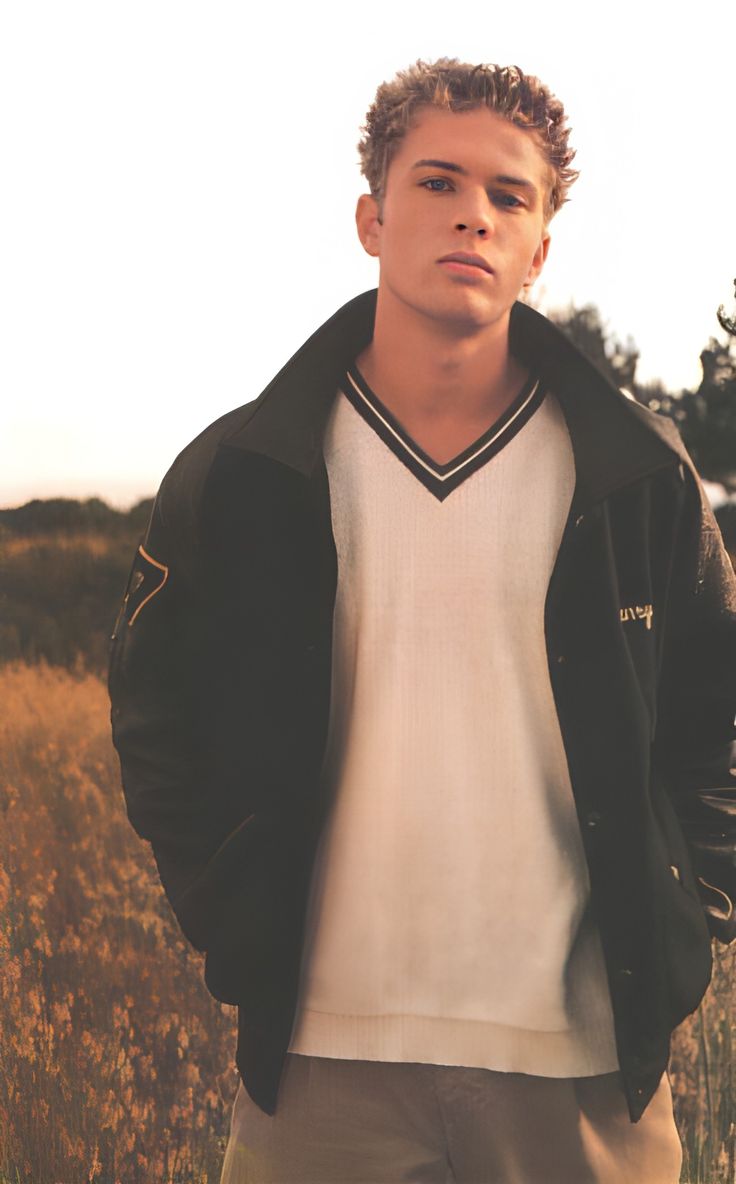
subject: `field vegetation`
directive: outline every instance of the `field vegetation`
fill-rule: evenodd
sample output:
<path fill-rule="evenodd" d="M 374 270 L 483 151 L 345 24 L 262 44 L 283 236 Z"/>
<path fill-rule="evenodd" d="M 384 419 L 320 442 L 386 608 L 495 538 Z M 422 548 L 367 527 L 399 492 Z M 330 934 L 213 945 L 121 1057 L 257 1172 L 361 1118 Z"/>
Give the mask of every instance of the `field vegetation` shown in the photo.
<path fill-rule="evenodd" d="M 5 1184 L 217 1184 L 237 1080 L 234 1064 L 236 1009 L 216 1003 L 202 983 L 202 960 L 183 939 L 159 883 L 149 846 L 141 843 L 128 823 L 119 786 L 119 768 L 109 737 L 107 690 L 96 675 L 12 662 L 0 670 L 0 816 L 0 1183 Z"/>

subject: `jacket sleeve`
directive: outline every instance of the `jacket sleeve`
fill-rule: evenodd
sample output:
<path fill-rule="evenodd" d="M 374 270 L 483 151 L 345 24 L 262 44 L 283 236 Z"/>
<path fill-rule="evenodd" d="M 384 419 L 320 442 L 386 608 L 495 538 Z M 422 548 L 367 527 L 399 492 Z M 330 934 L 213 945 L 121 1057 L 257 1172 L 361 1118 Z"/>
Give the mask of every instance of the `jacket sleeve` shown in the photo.
<path fill-rule="evenodd" d="M 680 466 L 682 505 L 672 567 L 661 673 L 655 746 L 661 766 L 666 769 L 674 806 L 689 846 L 698 889 L 712 936 L 727 944 L 736 938 L 736 749 L 736 577 L 716 521 L 697 474 L 689 459 Z"/>
<path fill-rule="evenodd" d="M 199 952 L 207 951 L 227 922 L 223 910 L 254 813 L 245 788 L 236 805 L 219 790 L 208 766 L 202 723 L 202 704 L 213 691 L 205 685 L 212 672 L 205 668 L 203 652 L 208 640 L 203 627 L 201 578 L 194 540 L 184 537 L 165 520 L 159 491 L 145 538 L 135 554 L 125 594 L 111 640 L 108 680 L 113 740 L 120 762 L 127 816 L 139 836 L 151 844 L 162 885 L 185 936 Z"/>

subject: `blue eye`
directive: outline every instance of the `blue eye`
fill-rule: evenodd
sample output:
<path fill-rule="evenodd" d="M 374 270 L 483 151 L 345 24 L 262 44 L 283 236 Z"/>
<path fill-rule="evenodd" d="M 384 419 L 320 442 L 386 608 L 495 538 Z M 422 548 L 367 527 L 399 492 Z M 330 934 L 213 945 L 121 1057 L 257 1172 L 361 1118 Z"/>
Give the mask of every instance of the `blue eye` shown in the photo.
<path fill-rule="evenodd" d="M 493 199 L 501 202 L 501 204 L 508 205 L 510 209 L 522 206 L 523 204 L 514 194 L 506 193 L 500 193 Z"/>
<path fill-rule="evenodd" d="M 523 208 L 524 204 L 515 194 L 507 192 L 500 192 L 495 194 L 489 194 L 490 199 L 503 208 L 512 209 Z M 431 192 L 439 193 L 446 192 L 452 192 L 453 188 L 450 182 L 445 178 L 436 177 L 427 179 L 419 183 L 419 186 L 424 188 Z"/>

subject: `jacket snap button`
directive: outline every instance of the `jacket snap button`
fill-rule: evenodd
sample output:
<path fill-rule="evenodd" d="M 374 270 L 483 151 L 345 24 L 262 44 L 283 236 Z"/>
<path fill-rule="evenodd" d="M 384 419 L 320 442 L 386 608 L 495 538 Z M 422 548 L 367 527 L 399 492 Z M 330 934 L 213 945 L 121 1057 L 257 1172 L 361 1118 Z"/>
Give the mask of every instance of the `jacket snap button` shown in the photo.
<path fill-rule="evenodd" d="M 584 520 L 584 515 L 582 514 L 576 518 L 575 525 L 577 527 L 581 525 Z"/>
<path fill-rule="evenodd" d="M 632 978 L 633 974 L 632 970 L 629 968 L 623 967 L 619 969 L 619 976 L 625 980 L 629 980 Z M 632 1057 L 632 1063 L 635 1063 L 637 1059 Z"/>
<path fill-rule="evenodd" d="M 563 654 L 559 654 L 556 656 L 556 660 L 557 664 L 564 664 L 566 660 L 566 656 Z"/>
<path fill-rule="evenodd" d="M 601 820 L 601 815 L 597 812 L 593 811 L 588 814 L 586 821 L 588 828 L 592 829 L 596 828 L 599 824 Z"/>

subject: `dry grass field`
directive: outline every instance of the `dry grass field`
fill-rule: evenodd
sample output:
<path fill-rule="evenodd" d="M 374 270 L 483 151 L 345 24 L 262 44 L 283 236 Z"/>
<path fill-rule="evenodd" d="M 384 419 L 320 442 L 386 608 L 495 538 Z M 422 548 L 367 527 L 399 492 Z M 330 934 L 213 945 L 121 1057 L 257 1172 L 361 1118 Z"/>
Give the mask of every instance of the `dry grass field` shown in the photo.
<path fill-rule="evenodd" d="M 98 678 L 50 667 L 15 663 L 0 667 L 0 814 L 0 1184 L 217 1184 L 237 1078 L 234 1068 L 235 1011 L 211 999 L 202 981 L 202 959 L 184 941 L 163 894 L 148 847 L 139 841 L 125 817 L 117 760 L 109 739 L 107 690 Z M 692 1184 L 734 1184 L 734 950 L 719 951 L 714 982 L 700 1010 L 677 1031 L 671 1067 L 677 1117 L 686 1152 L 683 1179 Z"/>
<path fill-rule="evenodd" d="M 164 1184 L 217 1182 L 237 1080 L 234 1065 L 236 1011 L 213 1000 L 203 984 L 201 958 L 184 941 L 162 892 L 148 846 L 137 839 L 125 816 L 117 762 L 109 737 L 107 693 L 101 680 L 90 675 L 77 677 L 61 669 L 17 664 L 0 668 L 0 815 L 0 1032 L 0 1181 L 16 1184 Z"/>

